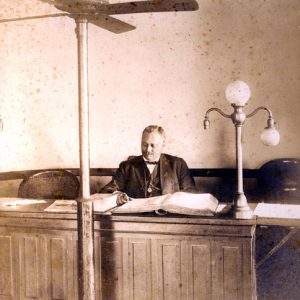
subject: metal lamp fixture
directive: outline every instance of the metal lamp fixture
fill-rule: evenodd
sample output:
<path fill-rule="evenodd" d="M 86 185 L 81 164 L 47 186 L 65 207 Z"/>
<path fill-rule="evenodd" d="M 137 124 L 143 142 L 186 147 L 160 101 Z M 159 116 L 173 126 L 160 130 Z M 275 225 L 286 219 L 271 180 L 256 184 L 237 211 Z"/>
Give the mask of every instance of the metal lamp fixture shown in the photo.
<path fill-rule="evenodd" d="M 209 114 L 211 111 L 215 111 L 222 115 L 223 117 L 231 119 L 235 127 L 236 156 L 237 184 L 236 193 L 234 198 L 233 213 L 234 217 L 238 219 L 248 219 L 253 217 L 253 213 L 248 204 L 243 188 L 243 167 L 242 163 L 243 159 L 242 152 L 242 127 L 246 119 L 251 117 L 261 110 L 265 110 L 268 114 L 267 125 L 261 134 L 261 139 L 264 144 L 268 146 L 274 146 L 278 144 L 280 140 L 279 132 L 275 129 L 275 124 L 272 113 L 268 108 L 261 106 L 257 108 L 250 114 L 246 114 L 243 112 L 243 108 L 248 101 L 251 93 L 249 86 L 244 82 L 239 80 L 233 82 L 228 85 L 225 92 L 226 98 L 233 108 L 234 110 L 232 114 L 227 114 L 217 108 L 211 108 L 206 111 L 204 122 L 204 129 L 208 129 L 210 127 Z"/>

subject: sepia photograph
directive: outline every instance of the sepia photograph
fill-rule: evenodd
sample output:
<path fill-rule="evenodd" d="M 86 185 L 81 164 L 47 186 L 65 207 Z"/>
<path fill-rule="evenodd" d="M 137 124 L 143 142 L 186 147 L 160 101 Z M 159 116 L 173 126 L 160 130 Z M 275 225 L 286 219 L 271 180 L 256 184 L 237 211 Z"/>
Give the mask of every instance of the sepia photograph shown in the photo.
<path fill-rule="evenodd" d="M 299 300 L 300 290 L 300 0 L 0 0 L 0 300 L 50 299 L 89 300 Z"/>

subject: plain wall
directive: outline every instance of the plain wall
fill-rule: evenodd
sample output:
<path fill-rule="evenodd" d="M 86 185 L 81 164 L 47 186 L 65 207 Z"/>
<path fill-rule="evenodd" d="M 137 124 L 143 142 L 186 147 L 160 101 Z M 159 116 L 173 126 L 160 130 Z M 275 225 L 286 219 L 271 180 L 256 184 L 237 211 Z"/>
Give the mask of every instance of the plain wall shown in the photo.
<path fill-rule="evenodd" d="M 203 120 L 206 110 L 212 107 L 218 107 L 230 114 L 232 110 L 225 98 L 225 88 L 231 81 L 239 79 L 248 83 L 253 94 L 245 110 L 248 114 L 257 107 L 263 105 L 272 110 L 281 136 L 281 143 L 275 147 L 265 147 L 260 140 L 260 133 L 266 125 L 267 115 L 263 111 L 245 122 L 243 133 L 244 167 L 255 168 L 269 160 L 284 157 L 300 157 L 299 113 L 300 103 L 300 0 L 230 0 L 224 1 L 200 0 L 199 11 L 121 15 L 116 17 L 137 27 L 134 31 L 121 34 L 115 34 L 89 24 L 89 39 L 90 137 L 90 167 L 117 167 L 120 161 L 131 155 L 140 153 L 140 135 L 143 128 L 150 124 L 158 124 L 164 127 L 167 135 L 167 143 L 165 152 L 184 157 L 190 167 L 198 168 L 213 167 L 235 167 L 234 128 L 230 120 L 215 113 L 210 114 L 211 129 L 204 131 Z M 4 129 L 0 134 L 0 172 L 17 170 L 79 166 L 77 72 L 77 44 L 74 19 L 66 17 L 60 17 L 4 23 L 0 23 L 0 113 L 4 122 Z M 1 1 L 0 19 L 18 18 L 60 12 L 49 4 L 33 0 Z"/>

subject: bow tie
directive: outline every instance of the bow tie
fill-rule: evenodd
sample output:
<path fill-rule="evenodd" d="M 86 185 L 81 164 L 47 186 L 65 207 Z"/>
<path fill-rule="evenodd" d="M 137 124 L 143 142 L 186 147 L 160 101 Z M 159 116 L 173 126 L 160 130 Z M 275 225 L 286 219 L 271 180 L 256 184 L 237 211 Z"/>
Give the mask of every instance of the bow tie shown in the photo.
<path fill-rule="evenodd" d="M 153 162 L 147 161 L 145 161 L 146 164 L 152 165 L 156 165 L 159 163 L 157 161 Z"/>

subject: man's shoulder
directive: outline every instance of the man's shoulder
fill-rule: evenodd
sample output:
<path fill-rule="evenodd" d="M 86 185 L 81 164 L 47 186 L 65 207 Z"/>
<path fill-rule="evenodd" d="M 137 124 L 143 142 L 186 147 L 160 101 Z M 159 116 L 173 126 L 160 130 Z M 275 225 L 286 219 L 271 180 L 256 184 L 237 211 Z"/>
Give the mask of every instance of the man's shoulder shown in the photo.
<path fill-rule="evenodd" d="M 123 161 L 119 164 L 124 166 L 133 165 L 137 163 L 140 163 L 142 160 L 142 156 L 140 155 L 138 156 L 130 156 L 127 158 L 128 159 Z"/>
<path fill-rule="evenodd" d="M 184 159 L 180 157 L 164 153 L 161 154 L 161 159 L 166 161 L 175 162 L 180 162 L 184 161 Z"/>

